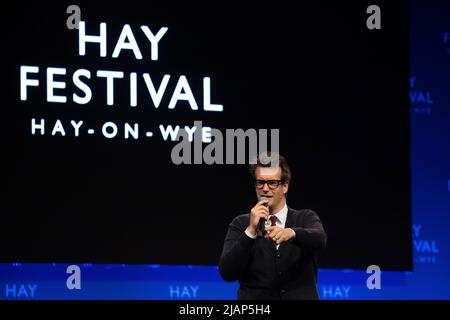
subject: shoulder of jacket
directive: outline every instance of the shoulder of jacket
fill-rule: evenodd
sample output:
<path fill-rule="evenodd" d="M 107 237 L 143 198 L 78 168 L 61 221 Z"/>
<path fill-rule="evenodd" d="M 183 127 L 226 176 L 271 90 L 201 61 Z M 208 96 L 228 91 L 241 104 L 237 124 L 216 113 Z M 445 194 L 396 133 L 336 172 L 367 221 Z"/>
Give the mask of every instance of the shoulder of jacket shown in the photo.
<path fill-rule="evenodd" d="M 297 216 L 304 216 L 313 215 L 317 215 L 317 214 L 314 210 L 310 209 L 299 209 L 301 210 L 294 209 L 289 207 L 289 211 L 292 215 Z"/>
<path fill-rule="evenodd" d="M 245 214 L 241 214 L 237 216 L 233 219 L 232 223 L 240 223 L 248 221 L 246 222 L 248 222 L 250 215 L 251 214 L 247 213 Z"/>

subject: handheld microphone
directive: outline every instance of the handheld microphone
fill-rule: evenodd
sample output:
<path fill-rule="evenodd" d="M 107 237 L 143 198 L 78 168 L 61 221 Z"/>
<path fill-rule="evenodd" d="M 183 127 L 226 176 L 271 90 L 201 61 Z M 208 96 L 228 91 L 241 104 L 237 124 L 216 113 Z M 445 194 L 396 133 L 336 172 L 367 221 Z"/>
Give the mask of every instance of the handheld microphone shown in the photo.
<path fill-rule="evenodd" d="M 265 226 L 266 219 L 260 218 L 259 222 L 258 223 L 257 233 L 257 237 L 263 237 L 265 234 L 266 233 Z M 258 199 L 263 200 L 268 200 L 268 198 L 263 196 L 262 196 Z M 268 207 L 268 204 L 266 203 L 263 205 L 266 207 Z"/>

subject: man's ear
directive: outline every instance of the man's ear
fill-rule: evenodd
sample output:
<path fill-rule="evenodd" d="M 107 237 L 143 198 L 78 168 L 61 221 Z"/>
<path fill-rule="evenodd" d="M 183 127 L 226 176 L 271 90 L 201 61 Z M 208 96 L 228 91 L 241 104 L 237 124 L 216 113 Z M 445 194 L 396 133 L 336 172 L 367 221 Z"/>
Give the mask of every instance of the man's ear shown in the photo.
<path fill-rule="evenodd" d="M 285 183 L 287 184 L 283 184 L 283 194 L 286 195 L 288 191 L 289 185 L 290 184 Z"/>

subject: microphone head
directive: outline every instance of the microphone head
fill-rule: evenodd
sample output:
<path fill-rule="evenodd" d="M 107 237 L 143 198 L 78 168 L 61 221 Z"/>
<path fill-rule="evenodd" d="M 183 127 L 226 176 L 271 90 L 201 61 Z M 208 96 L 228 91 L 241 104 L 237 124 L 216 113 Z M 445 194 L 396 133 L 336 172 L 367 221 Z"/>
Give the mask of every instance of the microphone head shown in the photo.
<path fill-rule="evenodd" d="M 270 199 L 264 196 L 260 196 L 259 199 L 260 201 L 265 200 L 269 201 L 268 200 Z M 265 206 L 269 205 L 267 203 L 266 202 Z"/>

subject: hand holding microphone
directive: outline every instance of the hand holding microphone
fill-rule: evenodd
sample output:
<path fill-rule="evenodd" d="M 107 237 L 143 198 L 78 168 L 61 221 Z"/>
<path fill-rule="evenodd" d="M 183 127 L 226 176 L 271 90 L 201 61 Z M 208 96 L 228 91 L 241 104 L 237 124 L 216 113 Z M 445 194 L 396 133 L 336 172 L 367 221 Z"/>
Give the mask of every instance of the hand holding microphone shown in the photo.
<path fill-rule="evenodd" d="M 265 232 L 265 222 L 268 218 L 269 214 L 268 202 L 269 202 L 268 198 L 262 196 L 259 201 L 251 210 L 250 217 L 250 221 L 248 229 L 252 234 L 256 234 L 258 237 L 262 237 Z"/>

